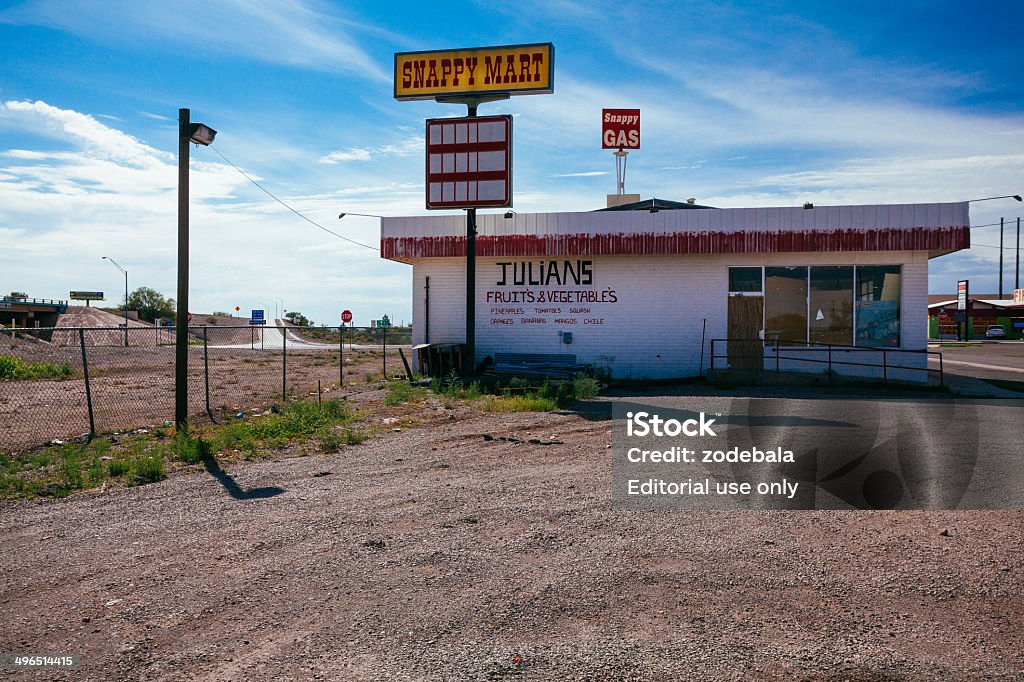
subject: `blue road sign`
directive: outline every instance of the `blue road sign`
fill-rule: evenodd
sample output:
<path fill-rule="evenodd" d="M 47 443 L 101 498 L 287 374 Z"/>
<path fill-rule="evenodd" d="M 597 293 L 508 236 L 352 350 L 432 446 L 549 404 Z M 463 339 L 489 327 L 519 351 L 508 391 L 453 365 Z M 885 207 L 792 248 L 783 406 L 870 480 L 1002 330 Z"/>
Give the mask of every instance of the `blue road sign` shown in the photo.
<path fill-rule="evenodd" d="M 255 309 L 251 311 L 251 317 L 249 323 L 251 325 L 265 325 L 266 323 L 264 312 L 261 308 L 260 310 Z"/>

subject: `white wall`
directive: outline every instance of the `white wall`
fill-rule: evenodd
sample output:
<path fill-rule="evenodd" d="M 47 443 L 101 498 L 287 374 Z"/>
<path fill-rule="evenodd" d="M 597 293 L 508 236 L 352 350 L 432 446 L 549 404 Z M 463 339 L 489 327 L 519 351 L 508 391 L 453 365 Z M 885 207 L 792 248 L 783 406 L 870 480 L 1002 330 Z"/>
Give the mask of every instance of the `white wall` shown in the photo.
<path fill-rule="evenodd" d="M 498 262 L 549 261 L 546 257 L 479 258 L 477 262 L 476 333 L 476 362 L 496 352 L 574 353 L 580 361 L 609 369 L 615 378 L 649 379 L 694 376 L 700 372 L 702 323 L 707 319 L 703 363 L 705 371 L 710 363 L 710 339 L 727 337 L 728 267 L 741 265 L 803 265 L 902 264 L 901 348 L 925 349 L 927 329 L 927 254 L 923 252 L 858 252 L 846 253 L 748 254 L 674 256 L 596 256 L 580 258 L 593 262 L 592 285 L 496 286 L 502 274 Z M 465 335 L 465 261 L 459 257 L 416 260 L 413 275 L 413 343 L 425 343 L 424 278 L 430 277 L 429 342 L 434 343 L 462 343 Z M 529 290 L 536 296 L 542 292 L 613 291 L 617 302 L 599 303 L 488 303 L 487 292 Z M 562 344 L 558 331 L 571 331 L 573 344 Z M 522 315 L 503 315 L 493 311 L 511 308 L 523 309 Z M 535 314 L 536 308 L 559 308 L 561 313 Z M 545 324 L 522 324 L 521 318 L 541 318 Z M 512 326 L 493 324 L 496 319 L 514 319 Z M 576 320 L 575 324 L 556 323 L 556 320 Z M 586 320 L 603 320 L 603 324 L 588 324 Z M 588 313 L 570 311 L 575 308 L 590 309 Z"/>

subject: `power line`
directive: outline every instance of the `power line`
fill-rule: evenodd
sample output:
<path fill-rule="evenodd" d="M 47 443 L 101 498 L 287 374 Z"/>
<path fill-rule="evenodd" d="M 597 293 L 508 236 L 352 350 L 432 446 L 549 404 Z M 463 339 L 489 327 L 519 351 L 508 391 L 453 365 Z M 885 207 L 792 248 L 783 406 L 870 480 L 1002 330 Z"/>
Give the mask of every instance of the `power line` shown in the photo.
<path fill-rule="evenodd" d="M 214 146 L 210 146 L 220 157 L 259 189 L 293 213 L 321 230 L 348 242 L 379 252 L 379 248 L 358 241 L 339 234 L 321 225 L 293 208 L 268 190 L 256 181 L 230 160 Z"/>

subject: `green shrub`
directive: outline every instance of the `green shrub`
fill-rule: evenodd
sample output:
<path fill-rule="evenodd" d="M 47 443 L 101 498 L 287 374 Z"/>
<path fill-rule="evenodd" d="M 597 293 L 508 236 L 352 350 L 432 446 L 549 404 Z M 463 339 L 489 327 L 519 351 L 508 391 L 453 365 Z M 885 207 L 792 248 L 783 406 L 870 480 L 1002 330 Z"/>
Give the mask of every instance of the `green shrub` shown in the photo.
<path fill-rule="evenodd" d="M 0 355 L 0 379 L 17 380 L 23 380 L 66 377 L 75 374 L 75 370 L 70 366 L 66 364 L 44 363 L 31 363 L 12 356 Z"/>
<path fill-rule="evenodd" d="M 598 395 L 600 387 L 599 381 L 593 377 L 580 375 L 576 377 L 573 383 L 574 395 L 577 400 L 594 398 Z"/>
<path fill-rule="evenodd" d="M 404 381 L 393 381 L 388 383 L 387 390 L 387 394 L 384 401 L 386 406 L 394 406 L 406 403 L 412 399 L 414 394 L 412 385 Z"/>
<path fill-rule="evenodd" d="M 176 458 L 184 462 L 191 464 L 197 463 L 207 458 L 211 455 L 211 449 L 208 443 L 200 438 L 192 438 L 188 435 L 184 433 L 177 433 L 172 442 L 173 453 Z"/>
<path fill-rule="evenodd" d="M 479 399 L 479 404 L 487 412 L 497 412 L 554 411 L 558 406 L 554 400 L 537 395 L 518 395 L 506 397 L 487 395 Z"/>
<path fill-rule="evenodd" d="M 162 457 L 151 455 L 147 455 L 132 461 L 130 471 L 136 482 L 140 484 L 150 483 L 160 481 L 166 477 L 166 470 L 164 461 Z"/>
<path fill-rule="evenodd" d="M 130 471 L 132 465 L 128 461 L 121 459 L 113 459 L 108 462 L 108 470 L 111 477 L 119 477 L 124 475 Z"/>

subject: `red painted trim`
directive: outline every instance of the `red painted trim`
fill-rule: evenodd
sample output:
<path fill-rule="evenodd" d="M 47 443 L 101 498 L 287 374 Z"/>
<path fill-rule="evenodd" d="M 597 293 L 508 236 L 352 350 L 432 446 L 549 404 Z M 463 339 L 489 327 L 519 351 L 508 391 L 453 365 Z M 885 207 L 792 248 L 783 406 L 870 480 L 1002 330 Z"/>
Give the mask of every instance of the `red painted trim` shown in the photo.
<path fill-rule="evenodd" d="M 889 251 L 905 250 L 948 251 L 970 248 L 969 226 L 940 228 L 901 228 L 788 231 L 584 234 L 477 236 L 476 248 L 478 257 L 693 254 L 815 252 Z M 399 260 L 465 256 L 465 236 L 440 236 L 436 237 L 381 237 L 381 257 Z"/>

